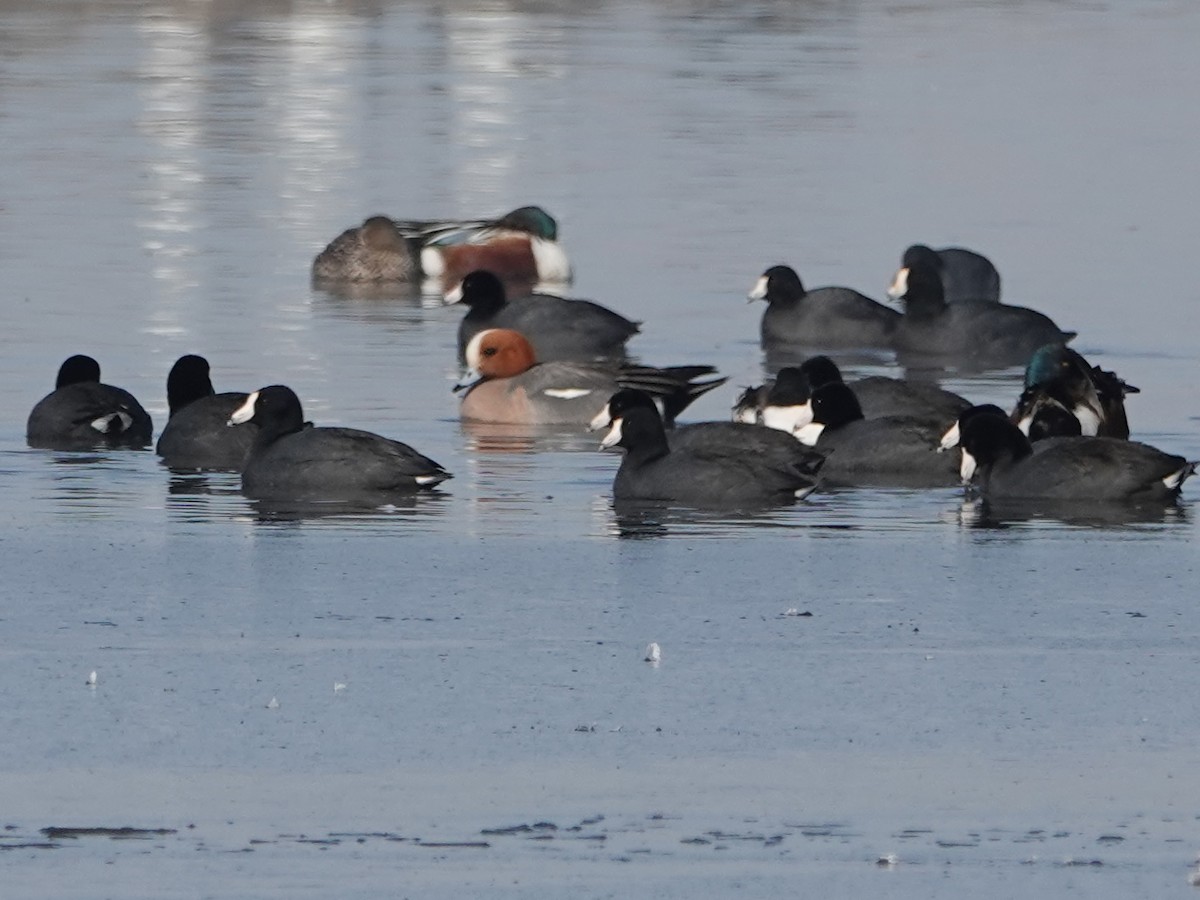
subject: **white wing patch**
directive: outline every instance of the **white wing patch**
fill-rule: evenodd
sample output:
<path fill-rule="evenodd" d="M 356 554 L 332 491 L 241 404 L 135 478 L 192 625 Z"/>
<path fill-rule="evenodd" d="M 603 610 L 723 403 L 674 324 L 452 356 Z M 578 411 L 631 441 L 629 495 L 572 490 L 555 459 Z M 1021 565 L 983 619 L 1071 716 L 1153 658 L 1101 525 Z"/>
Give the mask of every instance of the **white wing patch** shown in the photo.
<path fill-rule="evenodd" d="M 542 393 L 556 399 L 571 400 L 586 396 L 592 393 L 592 389 L 572 388 L 551 388 L 545 389 Z"/>

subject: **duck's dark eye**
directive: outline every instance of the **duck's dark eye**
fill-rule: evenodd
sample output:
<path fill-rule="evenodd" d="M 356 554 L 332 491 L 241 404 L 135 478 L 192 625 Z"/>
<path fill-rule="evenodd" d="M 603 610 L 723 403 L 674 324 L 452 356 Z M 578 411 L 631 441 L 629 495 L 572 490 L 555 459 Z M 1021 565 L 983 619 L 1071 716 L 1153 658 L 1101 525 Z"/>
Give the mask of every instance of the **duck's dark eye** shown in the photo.
<path fill-rule="evenodd" d="M 497 348 L 493 347 L 488 347 L 483 350 L 483 356 L 493 356 L 497 353 Z"/>

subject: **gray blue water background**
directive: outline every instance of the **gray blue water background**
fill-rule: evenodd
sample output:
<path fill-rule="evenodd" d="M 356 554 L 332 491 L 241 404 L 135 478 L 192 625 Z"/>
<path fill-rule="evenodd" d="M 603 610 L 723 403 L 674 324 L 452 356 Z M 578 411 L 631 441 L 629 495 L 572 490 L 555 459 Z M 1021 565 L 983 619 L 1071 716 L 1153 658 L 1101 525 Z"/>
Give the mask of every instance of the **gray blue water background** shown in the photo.
<path fill-rule="evenodd" d="M 1160 515 L 1110 518 L 1021 516 L 981 522 L 956 491 L 845 491 L 761 515 L 668 514 L 630 523 L 615 516 L 607 492 L 617 461 L 586 435 L 531 436 L 461 427 L 454 411 L 456 311 L 414 294 L 339 298 L 308 285 L 310 259 L 338 231 L 377 211 L 403 217 L 476 216 L 536 202 L 556 215 L 578 276 L 572 290 L 645 321 L 631 349 L 647 363 L 713 362 L 732 383 L 694 405 L 695 418 L 724 418 L 734 389 L 765 374 L 748 287 L 767 264 L 789 262 L 810 285 L 846 284 L 880 297 L 907 243 L 962 243 L 986 251 L 1002 270 L 1005 296 L 1080 332 L 1075 347 L 1143 389 L 1129 404 L 1137 437 L 1199 459 L 1195 260 L 1200 12 L 1189 3 L 934 3 L 0 3 L 0 243 L 4 329 L 0 384 L 0 734 L 0 874 L 17 897 L 364 896 L 781 896 L 1172 896 L 1183 894 L 1197 847 L 1196 518 L 1190 499 Z M 89 352 L 164 423 L 166 370 L 185 351 L 208 355 L 219 390 L 289 382 L 315 422 L 366 427 L 410 442 L 456 473 L 440 494 L 380 512 L 296 519 L 265 514 L 239 495 L 236 476 L 172 476 L 149 453 L 58 454 L 24 448 L 24 418 L 70 353 Z M 39 828 L 66 825 L 177 829 L 146 840 L 66 839 L 47 850 Z M 1021 376 L 1016 370 L 944 380 L 972 399 L 1010 403 Z M 558 828 L 485 836 L 482 831 L 541 821 Z M 901 374 L 884 358 L 850 370 Z M 641 661 L 649 640 L 664 648 L 657 668 Z"/>

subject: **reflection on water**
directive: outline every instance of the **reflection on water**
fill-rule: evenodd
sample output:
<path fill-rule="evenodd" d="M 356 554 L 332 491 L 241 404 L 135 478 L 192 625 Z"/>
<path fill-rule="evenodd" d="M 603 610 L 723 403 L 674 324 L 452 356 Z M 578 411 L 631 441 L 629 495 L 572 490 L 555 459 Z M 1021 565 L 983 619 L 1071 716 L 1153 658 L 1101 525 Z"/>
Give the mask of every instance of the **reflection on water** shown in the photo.
<path fill-rule="evenodd" d="M 1140 526 L 1158 525 L 1171 527 L 1186 524 L 1189 520 L 1188 508 L 1178 502 L 1160 503 L 1096 503 L 1028 500 L 1024 501 L 1011 500 L 999 501 L 972 498 L 964 500 L 957 514 L 959 523 L 968 528 L 1001 530 L 1020 525 L 1035 526 L 1057 523 L 1073 527 L 1107 529 L 1134 529 Z"/>

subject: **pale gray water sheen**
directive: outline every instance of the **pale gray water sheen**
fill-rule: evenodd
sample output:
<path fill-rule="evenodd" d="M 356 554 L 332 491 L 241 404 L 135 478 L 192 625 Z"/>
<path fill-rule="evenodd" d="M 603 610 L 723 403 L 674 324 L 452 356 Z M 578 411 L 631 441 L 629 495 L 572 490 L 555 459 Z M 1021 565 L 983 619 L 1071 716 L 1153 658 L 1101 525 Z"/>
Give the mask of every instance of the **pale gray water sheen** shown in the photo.
<path fill-rule="evenodd" d="M 1079 334 L 1074 347 L 1143 390 L 1128 402 L 1136 438 L 1200 459 L 1195 221 L 1200 202 L 1200 7 L 1188 0 L 1101 3 L 977 2 L 261 2 L 0 1 L 0 270 L 4 275 L 0 392 L 0 572 L 0 895 L 16 897 L 847 897 L 1187 897 L 1200 837 L 1196 483 L 1170 510 L 979 510 L 955 491 L 845 490 L 769 512 L 615 511 L 608 492 L 618 457 L 597 452 L 595 435 L 460 426 L 456 416 L 455 332 L 461 311 L 407 289 L 354 298 L 312 289 L 308 266 L 329 239 L 369 215 L 477 217 L 537 203 L 555 215 L 577 275 L 572 290 L 645 322 L 629 349 L 648 364 L 712 363 L 731 379 L 684 418 L 725 418 L 738 388 L 767 375 L 748 289 L 769 264 L 790 263 L 809 285 L 847 284 L 880 299 L 908 243 L 961 244 L 986 252 L 1001 270 L 1005 301 L 1037 308 Z M 171 474 L 148 452 L 59 453 L 25 448 L 24 420 L 68 354 L 96 355 L 108 381 L 133 391 L 163 428 L 166 372 L 181 353 L 207 355 L 218 391 L 289 383 L 315 422 L 363 427 L 407 441 L 455 473 L 440 490 L 382 510 L 278 509 L 245 500 L 236 474 Z M 1021 373 L 949 374 L 942 383 L 978 401 L 1012 403 Z M 886 354 L 845 366 L 851 374 L 900 373 Z"/>

